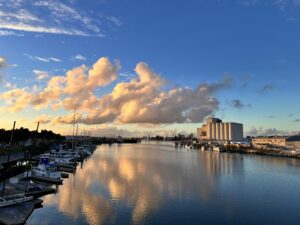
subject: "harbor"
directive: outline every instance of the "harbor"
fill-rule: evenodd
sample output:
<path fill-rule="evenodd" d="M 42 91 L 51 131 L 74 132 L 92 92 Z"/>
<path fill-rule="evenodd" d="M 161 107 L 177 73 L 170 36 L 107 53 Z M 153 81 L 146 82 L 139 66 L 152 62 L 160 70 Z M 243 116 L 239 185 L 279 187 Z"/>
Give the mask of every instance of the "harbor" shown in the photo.
<path fill-rule="evenodd" d="M 42 197 L 44 207 L 33 211 L 25 224 L 31 225 L 38 224 L 41 220 L 45 224 L 78 224 L 82 225 L 95 224 L 122 224 L 126 225 L 135 224 L 183 224 L 188 220 L 190 224 L 243 224 L 246 217 L 254 223 L 273 224 L 278 225 L 287 219 L 293 223 L 300 218 L 295 208 L 299 194 L 296 186 L 300 181 L 298 176 L 300 161 L 296 159 L 264 156 L 260 155 L 221 153 L 214 151 L 199 151 L 182 148 L 174 148 L 171 143 L 142 141 L 138 144 L 107 144 L 99 145 L 91 156 L 87 158 L 82 166 L 78 166 L 75 174 L 70 174 L 69 178 L 64 180 L 63 185 L 59 185 L 57 193 Z M 224 204 L 230 204 L 234 210 L 229 215 L 224 208 Z M 276 187 L 276 193 L 265 191 L 271 187 Z M 259 200 L 251 198 L 255 194 Z M 251 185 L 255 179 L 255 186 Z M 262 211 L 259 217 L 255 216 Z M 273 204 L 274 201 L 281 204 Z"/>
<path fill-rule="evenodd" d="M 5 225 L 24 224 L 35 208 L 42 207 L 43 200 L 39 199 L 46 195 L 56 193 L 57 191 L 57 185 L 63 185 L 63 180 L 69 178 L 69 174 L 74 174 L 76 171 L 77 165 L 83 164 L 86 158 L 91 156 L 97 146 L 87 143 L 84 145 L 73 145 L 77 147 L 70 149 L 67 145 L 59 144 L 57 148 L 51 150 L 47 153 L 37 155 L 33 158 L 26 157 L 25 153 L 9 154 L 0 157 L 0 177 L 4 177 L 1 183 L 0 210 L 0 223 Z M 14 129 L 12 131 L 12 139 Z"/>

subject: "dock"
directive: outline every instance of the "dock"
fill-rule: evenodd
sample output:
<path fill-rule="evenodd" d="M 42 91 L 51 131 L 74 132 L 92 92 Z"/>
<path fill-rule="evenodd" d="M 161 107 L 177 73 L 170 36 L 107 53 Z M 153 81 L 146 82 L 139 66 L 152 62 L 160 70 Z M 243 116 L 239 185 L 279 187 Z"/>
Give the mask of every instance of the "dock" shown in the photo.
<path fill-rule="evenodd" d="M 8 207 L 2 208 L 1 207 L 0 214 L 0 222 L 1 224 L 10 225 L 17 225 L 24 224 L 33 211 L 36 207 L 36 206 L 41 205 L 43 201 L 39 199 L 37 199 L 31 201 Z"/>
<path fill-rule="evenodd" d="M 57 190 L 54 188 L 41 184 L 30 183 L 26 184 L 26 182 L 19 182 L 21 183 L 13 184 L 7 184 L 5 190 L 5 195 L 13 195 L 20 194 L 24 193 L 27 196 L 32 196 L 36 198 L 39 197 L 49 194 L 54 193 L 56 193 Z"/>
<path fill-rule="evenodd" d="M 75 172 L 76 168 L 76 165 L 72 164 L 70 164 L 58 163 L 57 165 L 57 169 L 58 171 L 71 173 Z"/>
<path fill-rule="evenodd" d="M 22 178 L 22 180 L 28 180 L 39 181 L 47 183 L 55 184 L 60 185 L 64 182 L 63 181 L 62 179 L 58 179 L 46 177 L 40 176 L 29 176 L 28 178 L 24 177 L 26 178 Z"/>

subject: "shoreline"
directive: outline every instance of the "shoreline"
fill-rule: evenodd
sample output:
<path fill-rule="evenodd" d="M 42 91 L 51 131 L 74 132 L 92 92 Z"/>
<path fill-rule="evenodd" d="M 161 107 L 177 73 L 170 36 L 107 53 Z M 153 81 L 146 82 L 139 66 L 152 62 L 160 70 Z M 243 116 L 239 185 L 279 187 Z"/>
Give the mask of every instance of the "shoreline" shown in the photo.
<path fill-rule="evenodd" d="M 239 149 L 235 150 L 231 149 L 227 151 L 224 152 L 232 153 L 249 154 L 261 155 L 268 156 L 278 157 L 293 158 L 300 159 L 300 150 L 299 152 L 295 151 L 281 150 L 268 150 L 250 149 Z"/>

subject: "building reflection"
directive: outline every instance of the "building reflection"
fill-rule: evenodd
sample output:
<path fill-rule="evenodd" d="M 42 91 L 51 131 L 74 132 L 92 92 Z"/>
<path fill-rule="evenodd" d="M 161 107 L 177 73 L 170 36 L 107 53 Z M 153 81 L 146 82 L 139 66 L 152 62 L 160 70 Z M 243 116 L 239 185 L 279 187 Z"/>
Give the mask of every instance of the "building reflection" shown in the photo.
<path fill-rule="evenodd" d="M 125 205 L 131 211 L 131 224 L 143 224 L 143 221 L 170 199 L 191 199 L 196 197 L 205 203 L 214 195 L 219 186 L 219 181 L 220 177 L 233 175 L 234 171 L 238 170 L 239 174 L 243 174 L 243 161 L 240 156 L 234 157 L 230 155 L 211 152 L 182 151 L 178 151 L 168 146 L 156 147 L 158 149 L 154 150 L 148 145 L 116 145 L 108 146 L 102 145 L 94 152 L 93 156 L 86 161 L 83 167 L 78 169 L 75 175 L 66 180 L 63 185 L 59 187 L 59 191 L 57 195 L 50 195 L 45 197 L 44 205 L 57 205 L 60 211 L 69 216 L 75 219 L 82 215 L 88 224 L 102 224 L 109 221 L 115 221 L 119 204 Z"/>

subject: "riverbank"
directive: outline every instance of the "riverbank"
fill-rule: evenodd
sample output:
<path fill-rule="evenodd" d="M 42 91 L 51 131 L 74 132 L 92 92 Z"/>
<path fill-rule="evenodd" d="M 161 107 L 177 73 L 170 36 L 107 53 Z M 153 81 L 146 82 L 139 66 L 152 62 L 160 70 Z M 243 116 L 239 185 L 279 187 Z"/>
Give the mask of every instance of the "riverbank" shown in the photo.
<path fill-rule="evenodd" d="M 249 154 L 253 154 L 269 156 L 282 157 L 296 158 L 300 159 L 300 151 L 292 150 L 283 150 L 265 149 L 253 149 L 255 148 L 243 149 L 238 148 L 236 149 L 230 149 L 226 152 L 232 153 Z"/>
<path fill-rule="evenodd" d="M 247 154 L 253 154 L 269 156 L 295 158 L 300 159 L 300 150 L 295 149 L 291 149 L 276 147 L 278 148 L 272 147 L 256 148 L 253 146 L 231 145 L 220 145 L 216 146 L 209 144 L 193 143 L 189 142 L 185 143 L 181 143 L 179 144 L 175 142 L 174 146 L 177 147 L 184 147 L 189 149 L 202 150 L 210 150 L 214 151 L 214 148 L 221 153 L 224 152 L 232 153 Z"/>

